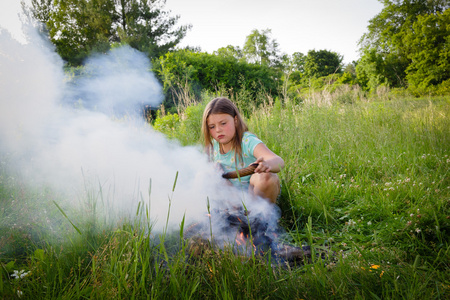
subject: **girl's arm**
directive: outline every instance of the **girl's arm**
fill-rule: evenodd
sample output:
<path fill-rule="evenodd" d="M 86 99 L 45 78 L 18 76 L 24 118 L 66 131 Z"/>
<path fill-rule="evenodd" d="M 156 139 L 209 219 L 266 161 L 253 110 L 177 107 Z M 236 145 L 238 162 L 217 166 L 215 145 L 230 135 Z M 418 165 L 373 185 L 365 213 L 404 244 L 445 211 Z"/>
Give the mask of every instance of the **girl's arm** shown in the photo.
<path fill-rule="evenodd" d="M 255 169 L 255 173 L 269 173 L 267 172 L 278 173 L 284 166 L 284 160 L 280 157 L 274 153 L 263 143 L 259 143 L 255 148 L 253 154 L 257 158 L 256 163 L 259 163 L 258 167 Z"/>

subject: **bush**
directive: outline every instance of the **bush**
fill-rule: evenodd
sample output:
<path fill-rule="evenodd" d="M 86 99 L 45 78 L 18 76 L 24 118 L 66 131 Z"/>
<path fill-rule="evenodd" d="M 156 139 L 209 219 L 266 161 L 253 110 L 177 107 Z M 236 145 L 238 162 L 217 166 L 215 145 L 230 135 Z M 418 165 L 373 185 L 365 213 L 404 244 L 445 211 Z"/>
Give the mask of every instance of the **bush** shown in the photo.
<path fill-rule="evenodd" d="M 165 116 L 161 116 L 161 112 L 158 112 L 158 115 L 152 127 L 156 130 L 161 132 L 165 134 L 169 137 L 172 138 L 176 137 L 176 132 L 180 125 L 180 121 L 179 117 L 177 113 L 171 114 L 169 111 Z"/>

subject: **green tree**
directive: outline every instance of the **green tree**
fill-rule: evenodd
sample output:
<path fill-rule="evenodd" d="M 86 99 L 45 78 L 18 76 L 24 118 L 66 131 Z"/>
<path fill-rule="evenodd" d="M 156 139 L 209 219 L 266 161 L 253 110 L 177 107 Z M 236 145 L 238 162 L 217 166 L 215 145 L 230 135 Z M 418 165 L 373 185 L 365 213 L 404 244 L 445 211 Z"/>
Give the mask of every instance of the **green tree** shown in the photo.
<path fill-rule="evenodd" d="M 257 93 L 264 91 L 275 96 L 278 90 L 278 85 L 277 80 L 280 76 L 279 71 L 266 65 L 255 64 L 246 62 L 229 55 L 217 55 L 200 52 L 193 52 L 186 50 L 180 50 L 169 52 L 155 60 L 153 66 L 155 72 L 164 84 L 164 88 L 166 95 L 165 105 L 169 106 L 174 104 L 178 106 L 180 98 L 179 95 L 183 93 L 182 89 L 186 90 L 190 90 L 191 95 L 195 95 L 199 97 L 202 90 L 208 91 L 213 93 L 221 89 L 231 94 L 235 94 L 245 91 L 249 94 L 249 98 L 256 99 Z M 253 103 L 256 107 L 259 103 Z"/>
<path fill-rule="evenodd" d="M 247 37 L 243 48 L 243 52 L 246 57 L 248 62 L 273 66 L 279 65 L 280 61 L 278 46 L 277 41 L 271 37 L 271 29 L 267 29 L 260 31 L 255 29 Z"/>
<path fill-rule="evenodd" d="M 112 43 L 127 43 L 134 48 L 147 53 L 151 57 L 157 56 L 175 47 L 185 35 L 190 26 L 175 27 L 179 16 L 171 17 L 168 12 L 163 10 L 166 0 L 56 0 L 52 1 L 46 0 L 32 0 L 31 12 L 35 18 L 45 24 L 51 41 L 56 45 L 56 49 L 62 58 L 72 65 L 79 65 L 91 52 L 103 52 L 108 50 Z"/>
<path fill-rule="evenodd" d="M 297 71 L 301 73 L 304 73 L 305 69 L 306 57 L 303 53 L 299 52 L 296 52 L 292 54 L 292 58 L 291 59 L 292 63 L 293 71 Z"/>
<path fill-rule="evenodd" d="M 305 60 L 304 67 L 306 77 L 315 77 L 315 78 L 327 76 L 331 74 L 338 73 L 342 73 L 342 63 L 343 57 L 335 52 L 330 51 L 326 50 L 318 50 L 320 51 L 313 50 L 309 50 Z"/>
<path fill-rule="evenodd" d="M 233 57 L 237 59 L 238 60 L 245 60 L 244 54 L 242 49 L 238 46 L 236 47 L 231 45 L 228 45 L 228 46 L 220 48 L 212 53 L 218 56 L 229 57 Z"/>
<path fill-rule="evenodd" d="M 370 81 L 375 82 L 381 77 L 386 79 L 388 84 L 392 86 L 405 86 L 406 71 L 411 62 L 410 53 L 410 47 L 405 41 L 406 34 L 411 31 L 419 16 L 431 14 L 435 15 L 444 11 L 450 7 L 449 0 L 380 0 L 384 5 L 383 10 L 369 21 L 368 32 L 363 35 L 359 42 L 360 50 L 363 55 L 373 55 L 373 51 L 380 55 L 386 67 L 381 68 L 377 68 L 384 73 L 371 74 L 376 77 Z M 366 60 L 370 61 L 370 57 Z"/>
<path fill-rule="evenodd" d="M 406 73 L 406 77 L 411 87 L 425 89 L 431 85 L 437 85 L 450 78 L 450 10 L 447 10 L 442 13 L 424 15 L 418 17 L 417 21 L 413 24 L 413 28 L 407 32 L 403 40 L 408 50 L 408 57 L 412 62 L 407 68 Z"/>
<path fill-rule="evenodd" d="M 113 25 L 118 26 L 117 31 L 118 41 L 128 44 L 132 47 L 146 53 L 151 57 L 157 57 L 175 47 L 182 39 L 191 27 L 190 25 L 182 26 L 174 28 L 180 16 L 171 17 L 168 12 L 163 10 L 166 0 L 149 0 L 145 1 L 137 0 L 115 0 L 117 13 L 118 17 L 117 22 Z"/>
<path fill-rule="evenodd" d="M 357 79 L 360 86 L 369 90 L 374 90 L 380 85 L 389 83 L 387 79 L 384 75 L 385 74 L 384 70 L 385 66 L 382 54 L 378 53 L 374 48 L 369 50 L 365 50 L 364 54 L 359 61 L 356 67 Z"/>

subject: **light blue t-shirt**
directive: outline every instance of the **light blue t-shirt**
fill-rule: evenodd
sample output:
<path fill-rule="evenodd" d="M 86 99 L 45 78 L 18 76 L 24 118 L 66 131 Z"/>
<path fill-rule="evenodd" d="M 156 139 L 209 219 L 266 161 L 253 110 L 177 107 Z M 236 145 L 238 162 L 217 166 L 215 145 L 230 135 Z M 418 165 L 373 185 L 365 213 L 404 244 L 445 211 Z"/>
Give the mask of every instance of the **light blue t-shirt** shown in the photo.
<path fill-rule="evenodd" d="M 256 161 L 257 158 L 253 155 L 254 150 L 257 145 L 263 142 L 253 134 L 249 132 L 245 132 L 243 136 L 241 145 L 242 151 L 243 163 L 240 157 L 238 157 L 238 164 L 235 163 L 235 151 L 233 150 L 228 151 L 226 154 L 221 154 L 220 150 L 220 146 L 218 142 L 213 139 L 213 161 L 219 163 L 221 165 L 224 172 L 236 171 L 237 170 L 245 167 Z M 233 179 L 229 179 L 233 185 L 240 187 L 248 187 L 251 175 L 239 178 Z"/>

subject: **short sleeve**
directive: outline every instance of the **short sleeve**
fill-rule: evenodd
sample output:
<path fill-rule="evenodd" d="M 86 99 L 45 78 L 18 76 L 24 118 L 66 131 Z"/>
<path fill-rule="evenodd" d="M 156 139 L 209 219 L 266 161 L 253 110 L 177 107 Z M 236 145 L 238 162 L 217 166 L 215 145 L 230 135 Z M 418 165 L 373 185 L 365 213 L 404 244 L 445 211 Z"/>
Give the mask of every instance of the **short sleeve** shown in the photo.
<path fill-rule="evenodd" d="M 255 147 L 259 144 L 263 142 L 255 135 L 249 132 L 245 132 L 243 137 L 242 144 L 242 149 L 244 157 L 253 157 L 253 154 Z"/>

